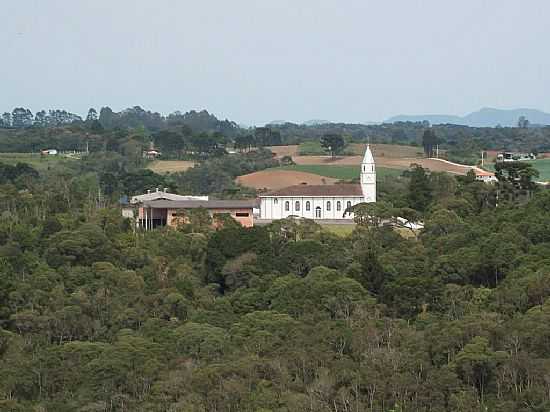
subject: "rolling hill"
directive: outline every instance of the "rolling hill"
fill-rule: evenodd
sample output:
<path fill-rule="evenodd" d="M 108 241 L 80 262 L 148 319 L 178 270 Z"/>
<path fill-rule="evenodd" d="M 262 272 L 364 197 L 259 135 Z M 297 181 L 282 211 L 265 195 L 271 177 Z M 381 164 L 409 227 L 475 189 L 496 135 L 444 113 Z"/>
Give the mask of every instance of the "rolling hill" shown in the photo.
<path fill-rule="evenodd" d="M 451 124 L 464 125 L 472 127 L 494 127 L 498 125 L 505 127 L 517 126 L 518 117 L 525 116 L 532 125 L 550 125 L 550 114 L 536 109 L 527 109 L 523 108 L 506 110 L 505 109 L 483 108 L 475 112 L 462 116 L 434 114 L 420 115 L 400 115 L 392 117 L 385 122 L 389 123 L 410 121 L 413 122 L 420 122 L 426 120 L 433 124 Z"/>

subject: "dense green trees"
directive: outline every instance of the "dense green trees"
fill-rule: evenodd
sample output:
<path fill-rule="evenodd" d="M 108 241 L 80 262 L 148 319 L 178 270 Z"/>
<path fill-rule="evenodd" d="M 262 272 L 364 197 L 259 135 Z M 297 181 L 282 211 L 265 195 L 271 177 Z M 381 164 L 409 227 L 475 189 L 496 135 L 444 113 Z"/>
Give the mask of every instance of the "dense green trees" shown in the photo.
<path fill-rule="evenodd" d="M 135 181 L 150 185 L 158 177 L 131 167 L 129 160 L 119 156 L 90 156 L 73 169 L 39 173 L 27 167 L 7 168 L 0 190 L 0 410 L 13 411 L 327 411 L 524 412 L 549 410 L 548 376 L 550 372 L 550 262 L 546 254 L 550 240 L 550 197 L 547 191 L 534 191 L 531 199 L 495 204 L 497 188 L 465 177 L 459 179 L 415 168 L 399 181 L 411 190 L 392 192 L 380 203 L 358 207 L 358 224 L 350 235 L 337 235 L 313 222 L 288 219 L 248 229 L 232 224 L 214 231 L 200 215 L 177 230 L 134 231 L 115 206 L 117 192 L 130 191 Z M 214 185 L 201 186 L 203 177 L 217 168 L 231 175 L 270 161 L 261 151 L 204 161 L 204 171 L 178 176 L 171 184 L 211 191 Z M 426 228 L 419 232 L 390 226 L 396 213 L 411 220 L 422 219 Z M 98 202 L 97 193 L 108 182 L 117 189 L 103 202 Z M 410 196 L 417 189 L 423 196 Z"/>

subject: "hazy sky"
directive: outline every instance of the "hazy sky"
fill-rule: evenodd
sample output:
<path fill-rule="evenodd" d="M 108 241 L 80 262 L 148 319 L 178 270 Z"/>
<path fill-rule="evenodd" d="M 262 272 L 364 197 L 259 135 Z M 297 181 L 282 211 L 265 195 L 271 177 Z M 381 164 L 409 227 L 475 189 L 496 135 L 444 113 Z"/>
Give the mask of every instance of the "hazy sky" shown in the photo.
<path fill-rule="evenodd" d="M 34 111 L 44 108 L 62 108 L 85 115 L 89 107 L 99 108 L 108 104 L 114 111 L 136 105 L 163 113 L 205 108 L 216 115 L 247 124 L 259 124 L 278 119 L 297 121 L 320 119 L 336 121 L 378 121 L 397 114 L 417 114 L 436 113 L 463 114 L 487 106 L 503 108 L 528 107 L 550 111 L 550 57 L 548 41 L 550 37 L 550 1 L 546 0 L 399 0 L 214 0 L 18 0 L 2 2 L 0 21 L 0 111 L 10 110 L 15 106 L 29 107 Z"/>

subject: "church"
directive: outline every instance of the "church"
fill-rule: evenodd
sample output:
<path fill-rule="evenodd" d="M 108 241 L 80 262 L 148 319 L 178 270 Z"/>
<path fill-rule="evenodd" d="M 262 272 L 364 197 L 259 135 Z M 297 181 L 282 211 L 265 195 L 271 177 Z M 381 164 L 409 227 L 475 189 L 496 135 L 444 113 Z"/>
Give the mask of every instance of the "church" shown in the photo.
<path fill-rule="evenodd" d="M 273 220 L 285 218 L 291 216 L 300 217 L 317 220 L 330 220 L 353 219 L 353 215 L 345 212 L 347 208 L 363 202 L 376 202 L 376 177 L 375 160 L 368 144 L 361 165 L 360 184 L 309 185 L 305 184 L 286 187 L 260 196 L 260 219 Z"/>

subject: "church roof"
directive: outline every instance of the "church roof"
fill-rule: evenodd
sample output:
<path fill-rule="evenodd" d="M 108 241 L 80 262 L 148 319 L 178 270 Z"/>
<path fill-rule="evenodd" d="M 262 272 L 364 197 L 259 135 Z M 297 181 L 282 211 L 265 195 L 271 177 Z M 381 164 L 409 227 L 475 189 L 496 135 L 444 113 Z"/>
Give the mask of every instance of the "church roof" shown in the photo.
<path fill-rule="evenodd" d="M 373 155 L 370 148 L 370 145 L 367 145 L 367 146 L 362 163 L 366 163 L 368 164 L 375 163 Z"/>
<path fill-rule="evenodd" d="M 279 196 L 284 197 L 358 197 L 363 197 L 362 189 L 360 184 L 345 184 L 323 185 L 303 185 L 295 185 L 270 192 L 260 196 L 263 197 L 275 197 Z"/>

